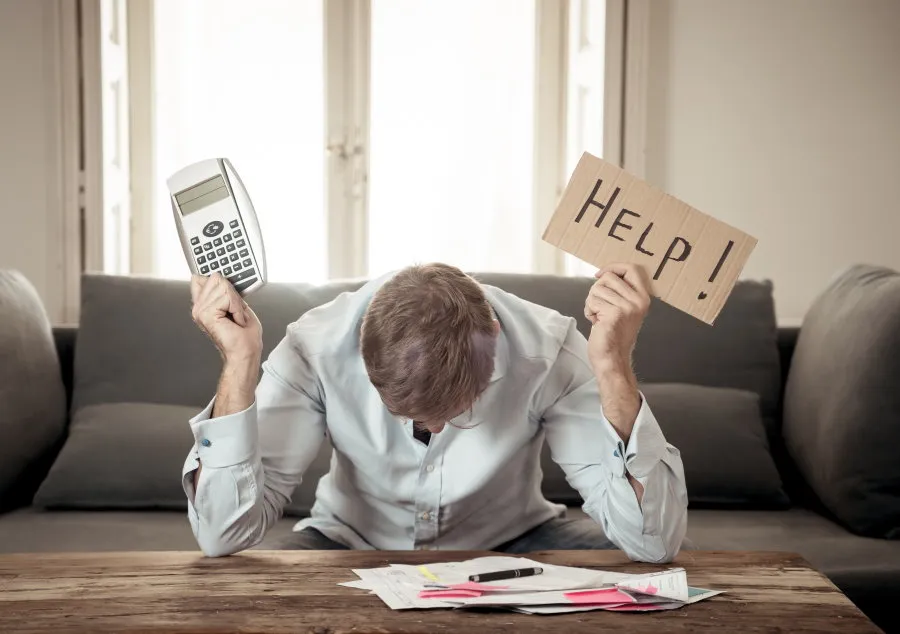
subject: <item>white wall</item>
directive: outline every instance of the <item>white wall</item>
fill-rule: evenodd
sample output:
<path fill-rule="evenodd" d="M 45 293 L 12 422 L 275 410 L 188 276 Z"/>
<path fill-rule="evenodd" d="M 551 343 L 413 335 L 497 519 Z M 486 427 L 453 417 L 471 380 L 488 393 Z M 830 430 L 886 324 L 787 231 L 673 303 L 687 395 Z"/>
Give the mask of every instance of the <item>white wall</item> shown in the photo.
<path fill-rule="evenodd" d="M 844 266 L 860 261 L 900 268 L 900 4 L 897 0 L 675 0 L 651 2 L 646 179 L 685 201 L 756 236 L 760 240 L 742 277 L 774 280 L 778 318 L 786 324 L 799 319 L 829 279 Z"/>
<path fill-rule="evenodd" d="M 0 223 L 0 268 L 21 270 L 38 289 L 53 322 L 63 321 L 62 218 L 62 87 L 60 79 L 60 27 L 59 4 L 54 0 L 0 0 Z"/>

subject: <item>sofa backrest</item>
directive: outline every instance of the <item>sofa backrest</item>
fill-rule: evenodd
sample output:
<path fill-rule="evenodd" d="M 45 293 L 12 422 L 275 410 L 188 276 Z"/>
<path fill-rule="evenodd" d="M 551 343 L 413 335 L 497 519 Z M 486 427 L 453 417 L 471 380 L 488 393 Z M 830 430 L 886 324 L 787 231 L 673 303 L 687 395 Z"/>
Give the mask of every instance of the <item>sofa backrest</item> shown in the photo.
<path fill-rule="evenodd" d="M 159 405 L 161 412 L 199 411 L 213 396 L 221 363 L 215 349 L 191 321 L 188 282 L 88 274 L 82 280 L 81 318 L 72 365 L 66 363 L 72 331 L 57 330 L 64 377 L 71 366 L 71 411 L 75 416 L 84 411 L 84 431 L 78 436 L 80 451 L 70 450 L 65 471 L 61 466 L 55 482 L 76 481 L 80 476 L 74 461 L 90 459 L 91 447 L 109 446 L 113 441 L 96 438 L 122 419 L 105 420 L 96 407 L 120 404 L 140 404 L 146 417 L 146 406 Z M 771 434 L 776 437 L 782 381 L 771 284 L 741 280 L 736 286 L 713 328 L 654 299 L 635 351 L 636 374 L 643 383 L 688 383 L 701 386 L 734 388 L 759 395 L 759 407 Z M 357 280 L 320 285 L 270 283 L 248 299 L 263 324 L 265 354 L 283 338 L 287 326 L 309 309 L 360 287 L 365 282 Z M 474 275 L 480 281 L 575 318 L 582 333 L 589 335 L 589 325 L 583 316 L 583 302 L 594 279 L 535 275 L 486 273 Z M 189 449 L 186 421 L 167 423 L 171 439 L 156 448 L 168 454 L 165 460 L 147 458 L 144 468 L 166 470 L 158 476 L 153 490 L 157 495 L 170 470 L 176 470 Z M 316 460 L 288 511 L 298 515 L 308 511 L 319 477 L 327 470 L 330 453 L 326 448 Z M 545 494 L 556 501 L 578 504 L 561 471 L 545 456 Z M 70 490 L 47 485 L 42 498 L 47 505 L 66 506 Z M 161 496 L 176 505 L 183 501 L 177 490 Z M 172 506 L 157 496 L 150 506 Z M 105 481 L 99 473 L 88 474 L 96 484 Z M 791 338 L 782 332 L 782 342 L 790 346 Z M 90 492 L 92 487 L 85 483 L 80 490 Z"/>

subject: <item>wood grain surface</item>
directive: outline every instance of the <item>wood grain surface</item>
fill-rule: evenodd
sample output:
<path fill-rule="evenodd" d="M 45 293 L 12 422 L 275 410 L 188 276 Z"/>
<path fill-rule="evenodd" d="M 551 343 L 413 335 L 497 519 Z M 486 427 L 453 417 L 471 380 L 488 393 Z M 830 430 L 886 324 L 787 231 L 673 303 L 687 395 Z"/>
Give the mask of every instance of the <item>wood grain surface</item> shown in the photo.
<path fill-rule="evenodd" d="M 791 553 L 690 551 L 681 553 L 674 564 L 686 568 L 690 585 L 726 590 L 726 594 L 672 611 L 639 614 L 595 612 L 550 616 L 532 616 L 499 611 L 489 612 L 442 610 L 393 611 L 365 591 L 337 586 L 338 582 L 357 579 L 350 569 L 376 567 L 394 563 L 414 564 L 465 559 L 490 554 L 477 552 L 265 551 L 258 550 L 213 560 L 194 552 L 19 554 L 0 556 L 0 632 L 304 632 L 320 634 L 357 633 L 479 632 L 513 634 L 521 632 L 718 632 L 880 632 L 828 579 Z M 619 551 L 546 551 L 528 556 L 548 563 L 645 573 L 669 567 L 632 563 Z"/>

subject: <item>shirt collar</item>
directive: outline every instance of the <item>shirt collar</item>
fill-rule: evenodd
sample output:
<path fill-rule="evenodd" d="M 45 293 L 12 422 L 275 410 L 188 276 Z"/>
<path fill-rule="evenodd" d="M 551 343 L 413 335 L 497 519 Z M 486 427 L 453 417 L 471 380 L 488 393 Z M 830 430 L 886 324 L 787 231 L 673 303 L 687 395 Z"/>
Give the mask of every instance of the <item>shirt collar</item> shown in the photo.
<path fill-rule="evenodd" d="M 509 357 L 508 343 L 503 331 L 501 323 L 501 328 L 497 338 L 494 360 L 494 367 L 490 382 L 492 383 L 498 380 L 505 375 L 508 367 Z"/>

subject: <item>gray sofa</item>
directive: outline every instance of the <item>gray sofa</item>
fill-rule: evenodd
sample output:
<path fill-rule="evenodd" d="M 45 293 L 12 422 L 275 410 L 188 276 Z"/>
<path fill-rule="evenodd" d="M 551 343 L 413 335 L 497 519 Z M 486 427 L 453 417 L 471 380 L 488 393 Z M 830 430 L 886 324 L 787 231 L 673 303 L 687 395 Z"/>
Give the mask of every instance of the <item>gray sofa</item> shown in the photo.
<path fill-rule="evenodd" d="M 889 358 L 900 357 L 900 337 L 889 334 L 893 326 L 900 332 L 900 279 L 894 272 L 859 266 L 836 278 L 799 329 L 777 327 L 770 283 L 740 281 L 713 328 L 655 300 L 635 351 L 635 365 L 643 391 L 669 440 L 683 453 L 690 499 L 688 538 L 701 550 L 794 550 L 808 559 L 886 630 L 898 628 L 889 602 L 900 595 L 900 461 L 894 444 L 891 462 L 873 458 L 892 439 L 900 440 L 900 413 L 888 380 L 882 380 L 862 399 L 877 409 L 866 413 L 864 403 L 845 416 L 839 411 L 856 381 L 872 378 L 867 359 L 875 356 L 897 389 L 900 376 Z M 189 289 L 185 282 L 93 275 L 83 277 L 80 327 L 51 329 L 33 290 L 23 277 L 8 271 L 0 276 L 0 351 L 5 369 L 0 369 L 0 465 L 0 496 L 0 552 L 84 551 L 197 549 L 185 513 L 179 470 L 192 442 L 186 421 L 207 403 L 215 389 L 219 357 L 189 319 Z M 266 351 L 282 338 L 286 325 L 308 310 L 362 284 L 351 281 L 324 285 L 270 284 L 249 299 L 263 322 Z M 580 312 L 591 279 L 484 273 L 478 279 L 575 317 L 585 335 L 589 329 Z M 310 508 L 318 478 L 326 471 L 331 448 L 325 447 L 295 494 L 287 513 L 260 548 L 287 531 Z M 545 454 L 544 494 L 579 513 L 580 498 Z M 847 465 L 835 459 L 832 442 L 846 443 L 846 451 L 866 451 L 869 459 Z M 848 325 L 857 332 L 847 344 L 839 342 Z M 871 350 L 896 345 L 885 360 Z M 870 294 L 854 297 L 849 309 L 844 299 L 865 287 Z M 858 476 L 874 460 L 874 473 Z M 880 432 L 867 429 L 876 417 Z"/>

